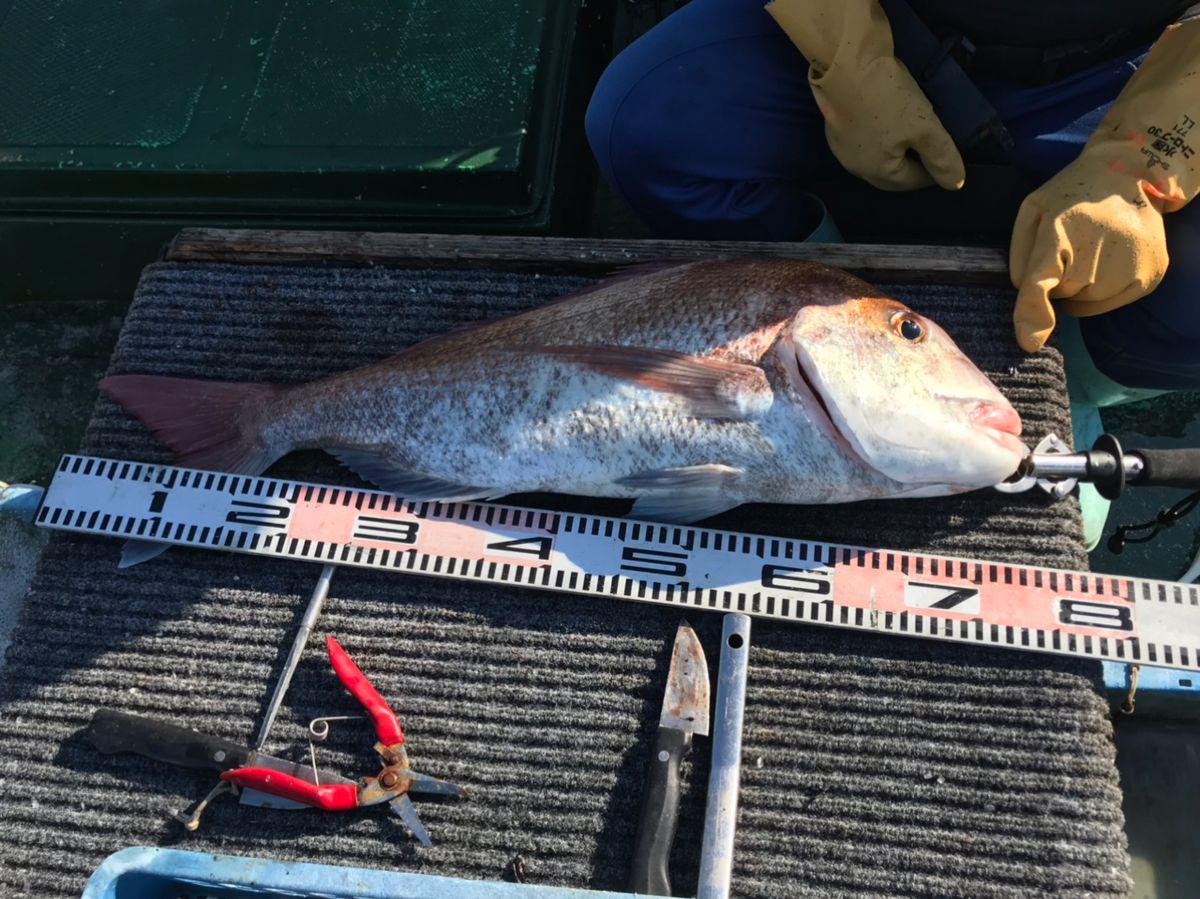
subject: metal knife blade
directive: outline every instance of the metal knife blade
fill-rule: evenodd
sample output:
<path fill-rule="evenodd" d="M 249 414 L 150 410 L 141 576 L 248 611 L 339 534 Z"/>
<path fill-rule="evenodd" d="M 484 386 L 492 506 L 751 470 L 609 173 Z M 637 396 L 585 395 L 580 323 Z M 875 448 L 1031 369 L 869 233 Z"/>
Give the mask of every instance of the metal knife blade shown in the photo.
<path fill-rule="evenodd" d="M 668 896 L 671 892 L 668 864 L 677 824 L 680 789 L 679 766 L 691 748 L 693 735 L 709 733 L 710 690 L 707 664 L 701 643 L 691 627 L 683 621 L 677 630 L 654 750 L 649 765 L 629 882 L 630 892 Z"/>
<path fill-rule="evenodd" d="M 708 735 L 710 730 L 709 709 L 709 684 L 708 669 L 703 647 L 692 628 L 683 621 L 677 630 L 659 726 L 703 736 Z"/>
<path fill-rule="evenodd" d="M 314 784 L 352 784 L 356 781 L 328 771 L 315 771 L 312 767 L 259 753 L 252 756 L 252 765 L 282 772 Z M 275 796 L 250 788 L 242 788 L 239 797 L 240 804 L 277 810 L 295 810 L 309 808 L 301 803 Z"/>

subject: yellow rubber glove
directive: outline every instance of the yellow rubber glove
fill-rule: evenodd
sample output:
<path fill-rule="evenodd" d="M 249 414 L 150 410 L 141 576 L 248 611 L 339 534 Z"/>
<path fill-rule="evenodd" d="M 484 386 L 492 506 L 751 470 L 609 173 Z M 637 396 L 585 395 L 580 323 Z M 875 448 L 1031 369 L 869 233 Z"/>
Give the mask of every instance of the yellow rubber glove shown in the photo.
<path fill-rule="evenodd" d="M 827 141 L 836 158 L 850 172 L 883 190 L 912 190 L 935 182 L 945 189 L 957 189 L 964 183 L 965 171 L 961 155 L 911 74 L 895 56 L 890 25 L 877 0 L 775 0 L 765 8 L 809 62 L 809 83 L 824 118 Z"/>
<path fill-rule="evenodd" d="M 1010 275 L 1019 292 L 1013 317 L 1018 342 L 1027 352 L 1041 349 L 1056 325 L 1055 304 L 1074 317 L 1100 314 L 1142 298 L 1156 288 L 1167 270 L 1168 258 L 1162 215 L 1182 208 L 1200 189 L 1200 19 L 1196 18 L 1169 27 L 1134 74 L 1077 159 L 1025 199 L 1015 221 L 1010 248 Z"/>

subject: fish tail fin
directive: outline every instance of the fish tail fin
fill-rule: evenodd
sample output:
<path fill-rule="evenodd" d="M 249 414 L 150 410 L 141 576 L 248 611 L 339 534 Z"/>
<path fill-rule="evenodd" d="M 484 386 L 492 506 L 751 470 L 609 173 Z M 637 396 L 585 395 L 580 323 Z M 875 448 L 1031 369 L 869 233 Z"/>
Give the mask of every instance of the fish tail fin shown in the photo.
<path fill-rule="evenodd" d="M 104 378 L 99 385 L 101 391 L 139 421 L 164 445 L 176 454 L 175 461 L 179 466 L 251 475 L 260 474 L 286 451 L 265 444 L 261 432 L 263 406 L 283 389 L 274 385 L 193 380 L 149 375 L 117 375 Z"/>

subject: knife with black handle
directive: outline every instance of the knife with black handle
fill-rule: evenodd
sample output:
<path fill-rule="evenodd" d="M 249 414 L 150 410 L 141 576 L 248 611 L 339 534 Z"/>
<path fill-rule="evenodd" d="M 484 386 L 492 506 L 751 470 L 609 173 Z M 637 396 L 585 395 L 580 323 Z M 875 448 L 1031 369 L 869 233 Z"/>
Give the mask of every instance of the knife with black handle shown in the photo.
<path fill-rule="evenodd" d="M 680 791 L 680 764 L 691 748 L 694 734 L 707 735 L 709 731 L 709 686 L 707 665 L 701 644 L 691 628 L 684 622 L 677 631 L 654 751 L 648 767 L 628 889 L 635 893 L 670 896 L 669 859 L 677 828 Z"/>
<path fill-rule="evenodd" d="M 137 716 L 107 708 L 96 710 L 84 734 L 98 751 L 108 754 L 124 752 L 136 753 L 169 764 L 183 767 L 224 771 L 247 765 L 256 754 L 247 747 L 159 720 Z"/>
<path fill-rule="evenodd" d="M 630 892 L 661 896 L 671 896 L 671 890 L 668 866 L 677 826 L 680 789 L 680 762 L 691 749 L 692 734 L 660 726 L 657 733 L 655 749 L 648 769 L 630 882 Z"/>

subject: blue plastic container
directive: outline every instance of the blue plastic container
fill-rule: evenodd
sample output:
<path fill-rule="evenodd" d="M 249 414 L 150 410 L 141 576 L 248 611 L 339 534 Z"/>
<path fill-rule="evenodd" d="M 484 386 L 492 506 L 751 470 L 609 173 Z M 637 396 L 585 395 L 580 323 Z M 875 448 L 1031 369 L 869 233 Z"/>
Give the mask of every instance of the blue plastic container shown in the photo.
<path fill-rule="evenodd" d="M 267 899 L 444 899 L 633 899 L 633 894 L 579 890 L 501 882 L 475 881 L 436 876 L 273 860 L 260 858 L 217 855 L 151 847 L 131 847 L 110 855 L 90 877 L 81 899 Z"/>
<path fill-rule="evenodd" d="M 1184 721 L 1200 721 L 1200 676 L 1187 671 L 1142 665 L 1138 673 L 1135 700 L 1135 715 L 1144 718 L 1161 718 Z M 1114 713 L 1120 711 L 1127 699 L 1131 683 L 1132 669 L 1128 664 L 1105 661 L 1103 665 L 1106 690 Z"/>

